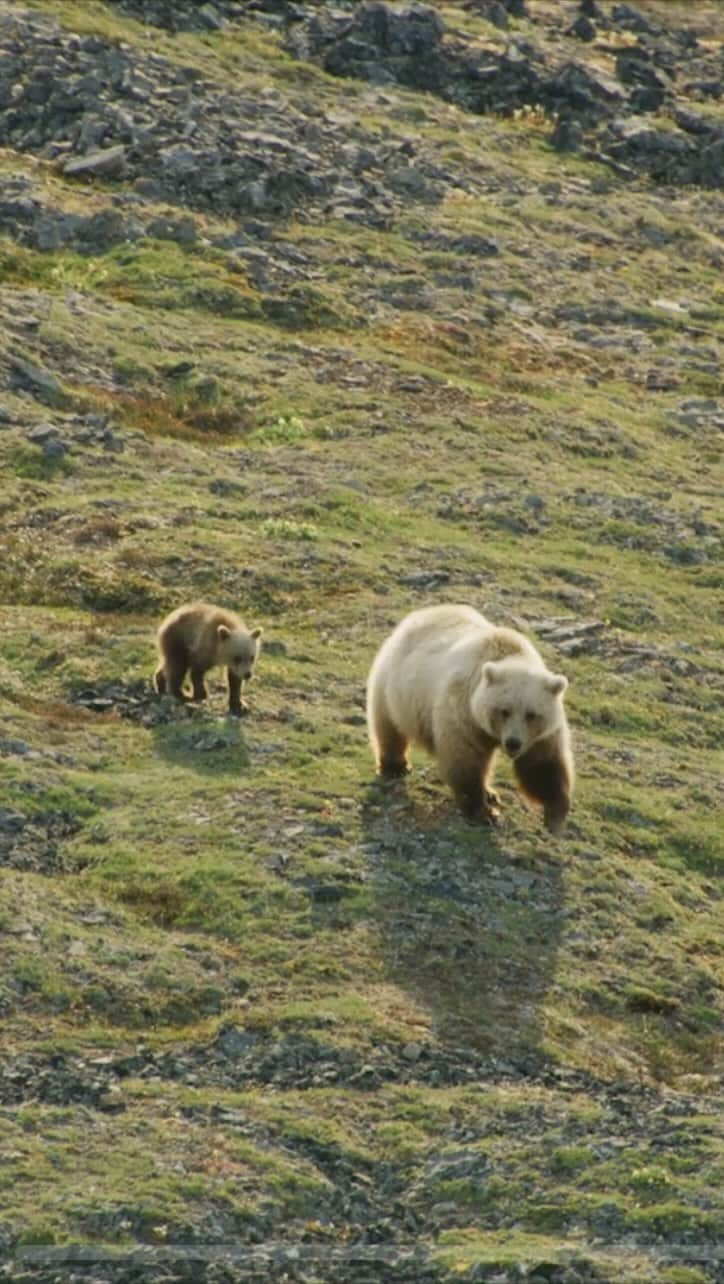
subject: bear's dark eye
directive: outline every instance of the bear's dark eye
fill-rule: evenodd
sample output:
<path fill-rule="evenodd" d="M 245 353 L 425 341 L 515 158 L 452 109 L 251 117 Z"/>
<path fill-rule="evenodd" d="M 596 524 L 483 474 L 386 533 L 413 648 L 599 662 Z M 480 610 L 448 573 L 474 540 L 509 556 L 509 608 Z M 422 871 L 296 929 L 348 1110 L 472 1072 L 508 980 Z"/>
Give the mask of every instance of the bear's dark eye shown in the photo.
<path fill-rule="evenodd" d="M 529 723 L 533 722 L 537 716 L 535 712 L 529 711 L 525 713 L 525 721 Z"/>
<path fill-rule="evenodd" d="M 503 708 L 505 709 L 500 709 L 499 713 L 501 718 L 506 719 L 510 717 L 511 710 L 507 708 Z"/>

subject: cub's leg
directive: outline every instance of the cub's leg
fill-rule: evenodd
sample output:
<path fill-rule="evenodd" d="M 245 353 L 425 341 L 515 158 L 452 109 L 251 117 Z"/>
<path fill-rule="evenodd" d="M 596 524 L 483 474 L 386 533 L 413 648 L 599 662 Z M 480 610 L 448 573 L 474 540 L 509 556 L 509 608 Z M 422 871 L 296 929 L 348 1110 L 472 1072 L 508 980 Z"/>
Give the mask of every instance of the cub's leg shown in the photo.
<path fill-rule="evenodd" d="M 186 699 L 183 689 L 183 685 L 189 665 L 189 657 L 185 646 L 164 636 L 160 641 L 160 646 L 162 657 L 162 662 L 155 674 L 155 680 L 156 688 L 159 694 L 170 694 L 182 702 Z"/>
<path fill-rule="evenodd" d="M 193 701 L 202 701 L 208 699 L 208 692 L 204 680 L 204 671 L 197 666 L 192 665 L 190 672 L 193 689 Z"/>
<path fill-rule="evenodd" d="M 185 660 L 174 659 L 173 661 L 167 658 L 165 669 L 165 674 L 169 693 L 181 702 L 185 702 L 187 698 L 183 689 L 183 684 L 186 676 L 187 668 Z"/>
<path fill-rule="evenodd" d="M 242 680 L 227 669 L 227 677 L 229 696 L 229 712 L 232 716 L 241 717 L 243 713 L 247 711 L 248 705 L 241 699 L 242 684 Z"/>

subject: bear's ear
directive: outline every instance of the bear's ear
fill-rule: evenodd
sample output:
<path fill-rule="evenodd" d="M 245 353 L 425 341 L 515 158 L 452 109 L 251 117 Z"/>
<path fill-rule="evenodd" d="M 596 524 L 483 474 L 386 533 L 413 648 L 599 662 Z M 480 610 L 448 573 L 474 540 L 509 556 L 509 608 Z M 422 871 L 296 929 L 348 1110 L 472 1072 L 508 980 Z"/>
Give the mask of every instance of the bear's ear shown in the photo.
<path fill-rule="evenodd" d="M 547 689 L 552 695 L 557 696 L 563 694 L 567 688 L 568 684 L 567 678 L 563 675 L 552 674 L 547 680 L 545 685 Z"/>
<path fill-rule="evenodd" d="M 217 628 L 217 636 L 220 641 L 225 641 L 229 638 L 231 634 L 231 630 L 224 624 L 220 624 Z"/>
<path fill-rule="evenodd" d="M 256 640 L 262 636 L 263 630 L 261 627 L 257 627 L 252 630 L 250 635 L 252 639 Z"/>
<path fill-rule="evenodd" d="M 488 662 L 483 665 L 483 675 L 489 684 L 491 684 L 495 682 L 498 676 L 498 668 L 496 664 L 492 662 Z"/>

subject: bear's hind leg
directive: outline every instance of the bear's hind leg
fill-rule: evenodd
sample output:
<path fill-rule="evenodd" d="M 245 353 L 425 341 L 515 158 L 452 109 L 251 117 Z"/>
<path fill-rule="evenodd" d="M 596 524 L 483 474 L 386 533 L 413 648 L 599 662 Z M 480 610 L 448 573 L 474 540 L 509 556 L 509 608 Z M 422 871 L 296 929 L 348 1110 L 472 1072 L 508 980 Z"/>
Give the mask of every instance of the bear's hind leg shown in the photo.
<path fill-rule="evenodd" d="M 208 692 L 204 680 L 204 671 L 197 666 L 192 666 L 190 672 L 193 690 L 193 701 L 205 701 L 208 697 Z"/>
<path fill-rule="evenodd" d="M 157 670 L 154 676 L 156 690 L 159 695 L 169 694 L 181 702 L 185 702 L 187 698 L 183 690 L 183 685 L 187 669 L 185 661 L 166 656 L 165 661 Z"/>
<path fill-rule="evenodd" d="M 408 741 L 386 715 L 377 714 L 372 729 L 373 746 L 376 756 L 378 772 L 383 777 L 391 778 L 403 776 L 410 770 L 407 754 Z"/>
<path fill-rule="evenodd" d="M 166 690 L 179 701 L 185 702 L 186 698 L 183 689 L 183 685 L 189 665 L 189 657 L 186 647 L 177 643 L 172 643 L 167 639 L 164 648 L 164 676 Z"/>
<path fill-rule="evenodd" d="M 183 687 L 187 669 L 184 663 L 172 663 L 167 660 L 165 672 L 169 693 L 179 701 L 185 702 L 187 698 L 184 692 Z"/>

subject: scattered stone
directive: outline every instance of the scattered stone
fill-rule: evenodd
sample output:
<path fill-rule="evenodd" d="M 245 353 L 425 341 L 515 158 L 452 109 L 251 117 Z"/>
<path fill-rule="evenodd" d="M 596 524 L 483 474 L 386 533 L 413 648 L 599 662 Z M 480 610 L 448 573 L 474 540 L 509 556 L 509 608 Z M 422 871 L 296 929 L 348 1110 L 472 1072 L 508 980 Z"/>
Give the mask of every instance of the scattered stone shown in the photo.
<path fill-rule="evenodd" d="M 584 41 L 589 42 L 594 40 L 597 34 L 597 29 L 595 25 L 587 15 L 581 12 L 576 18 L 572 24 L 569 30 L 571 34 Z"/>
<path fill-rule="evenodd" d="M 56 377 L 42 367 L 18 357 L 10 357 L 13 371 L 20 385 L 29 389 L 40 399 L 53 399 L 61 393 L 61 386 Z"/>
<path fill-rule="evenodd" d="M 582 128 L 578 121 L 564 117 L 560 117 L 555 126 L 550 139 L 552 145 L 556 151 L 567 152 L 575 152 L 580 150 L 583 143 L 584 136 Z"/>
<path fill-rule="evenodd" d="M 451 577 L 450 572 L 443 570 L 424 571 L 407 573 L 400 577 L 400 583 L 413 588 L 426 589 L 441 586 L 450 582 Z"/>
<path fill-rule="evenodd" d="M 30 429 L 27 434 L 27 439 L 31 444 L 40 448 L 44 458 L 50 461 L 63 459 L 68 454 L 68 447 L 61 439 L 57 428 L 51 424 L 43 424 Z"/>
<path fill-rule="evenodd" d="M 652 24 L 638 10 L 626 4 L 614 4 L 611 16 L 611 22 L 623 30 L 631 31 L 640 34 L 657 34 L 658 28 Z"/>
<path fill-rule="evenodd" d="M 22 756 L 30 754 L 33 752 L 31 748 L 26 742 L 18 739 L 3 739 L 0 739 L 0 755 L 9 756 Z M 2 809 L 0 809 L 0 828 L 2 828 Z"/>
<path fill-rule="evenodd" d="M 423 1054 L 424 1049 L 420 1043 L 411 1042 L 402 1046 L 402 1056 L 408 1061 L 414 1063 L 418 1061 Z"/>
<path fill-rule="evenodd" d="M 51 810 L 27 815 L 5 808 L 0 808 L 0 865 L 16 869 L 45 875 L 63 873 L 65 869 L 60 846 L 62 840 L 78 832 L 80 825 L 75 817 L 64 811 Z"/>
<path fill-rule="evenodd" d="M 122 145 L 116 145 L 106 149 L 95 151 L 83 156 L 70 158 L 63 166 L 64 173 L 68 177 L 99 177 L 110 178 L 121 177 L 126 171 L 126 148 Z"/>
<path fill-rule="evenodd" d="M 180 717 L 184 718 L 192 715 L 194 711 L 190 706 L 179 705 L 174 701 L 159 698 L 149 682 L 114 680 L 80 688 L 74 688 L 69 691 L 67 697 L 70 703 L 94 713 L 103 714 L 117 712 L 119 716 L 149 726 L 173 721 Z"/>

